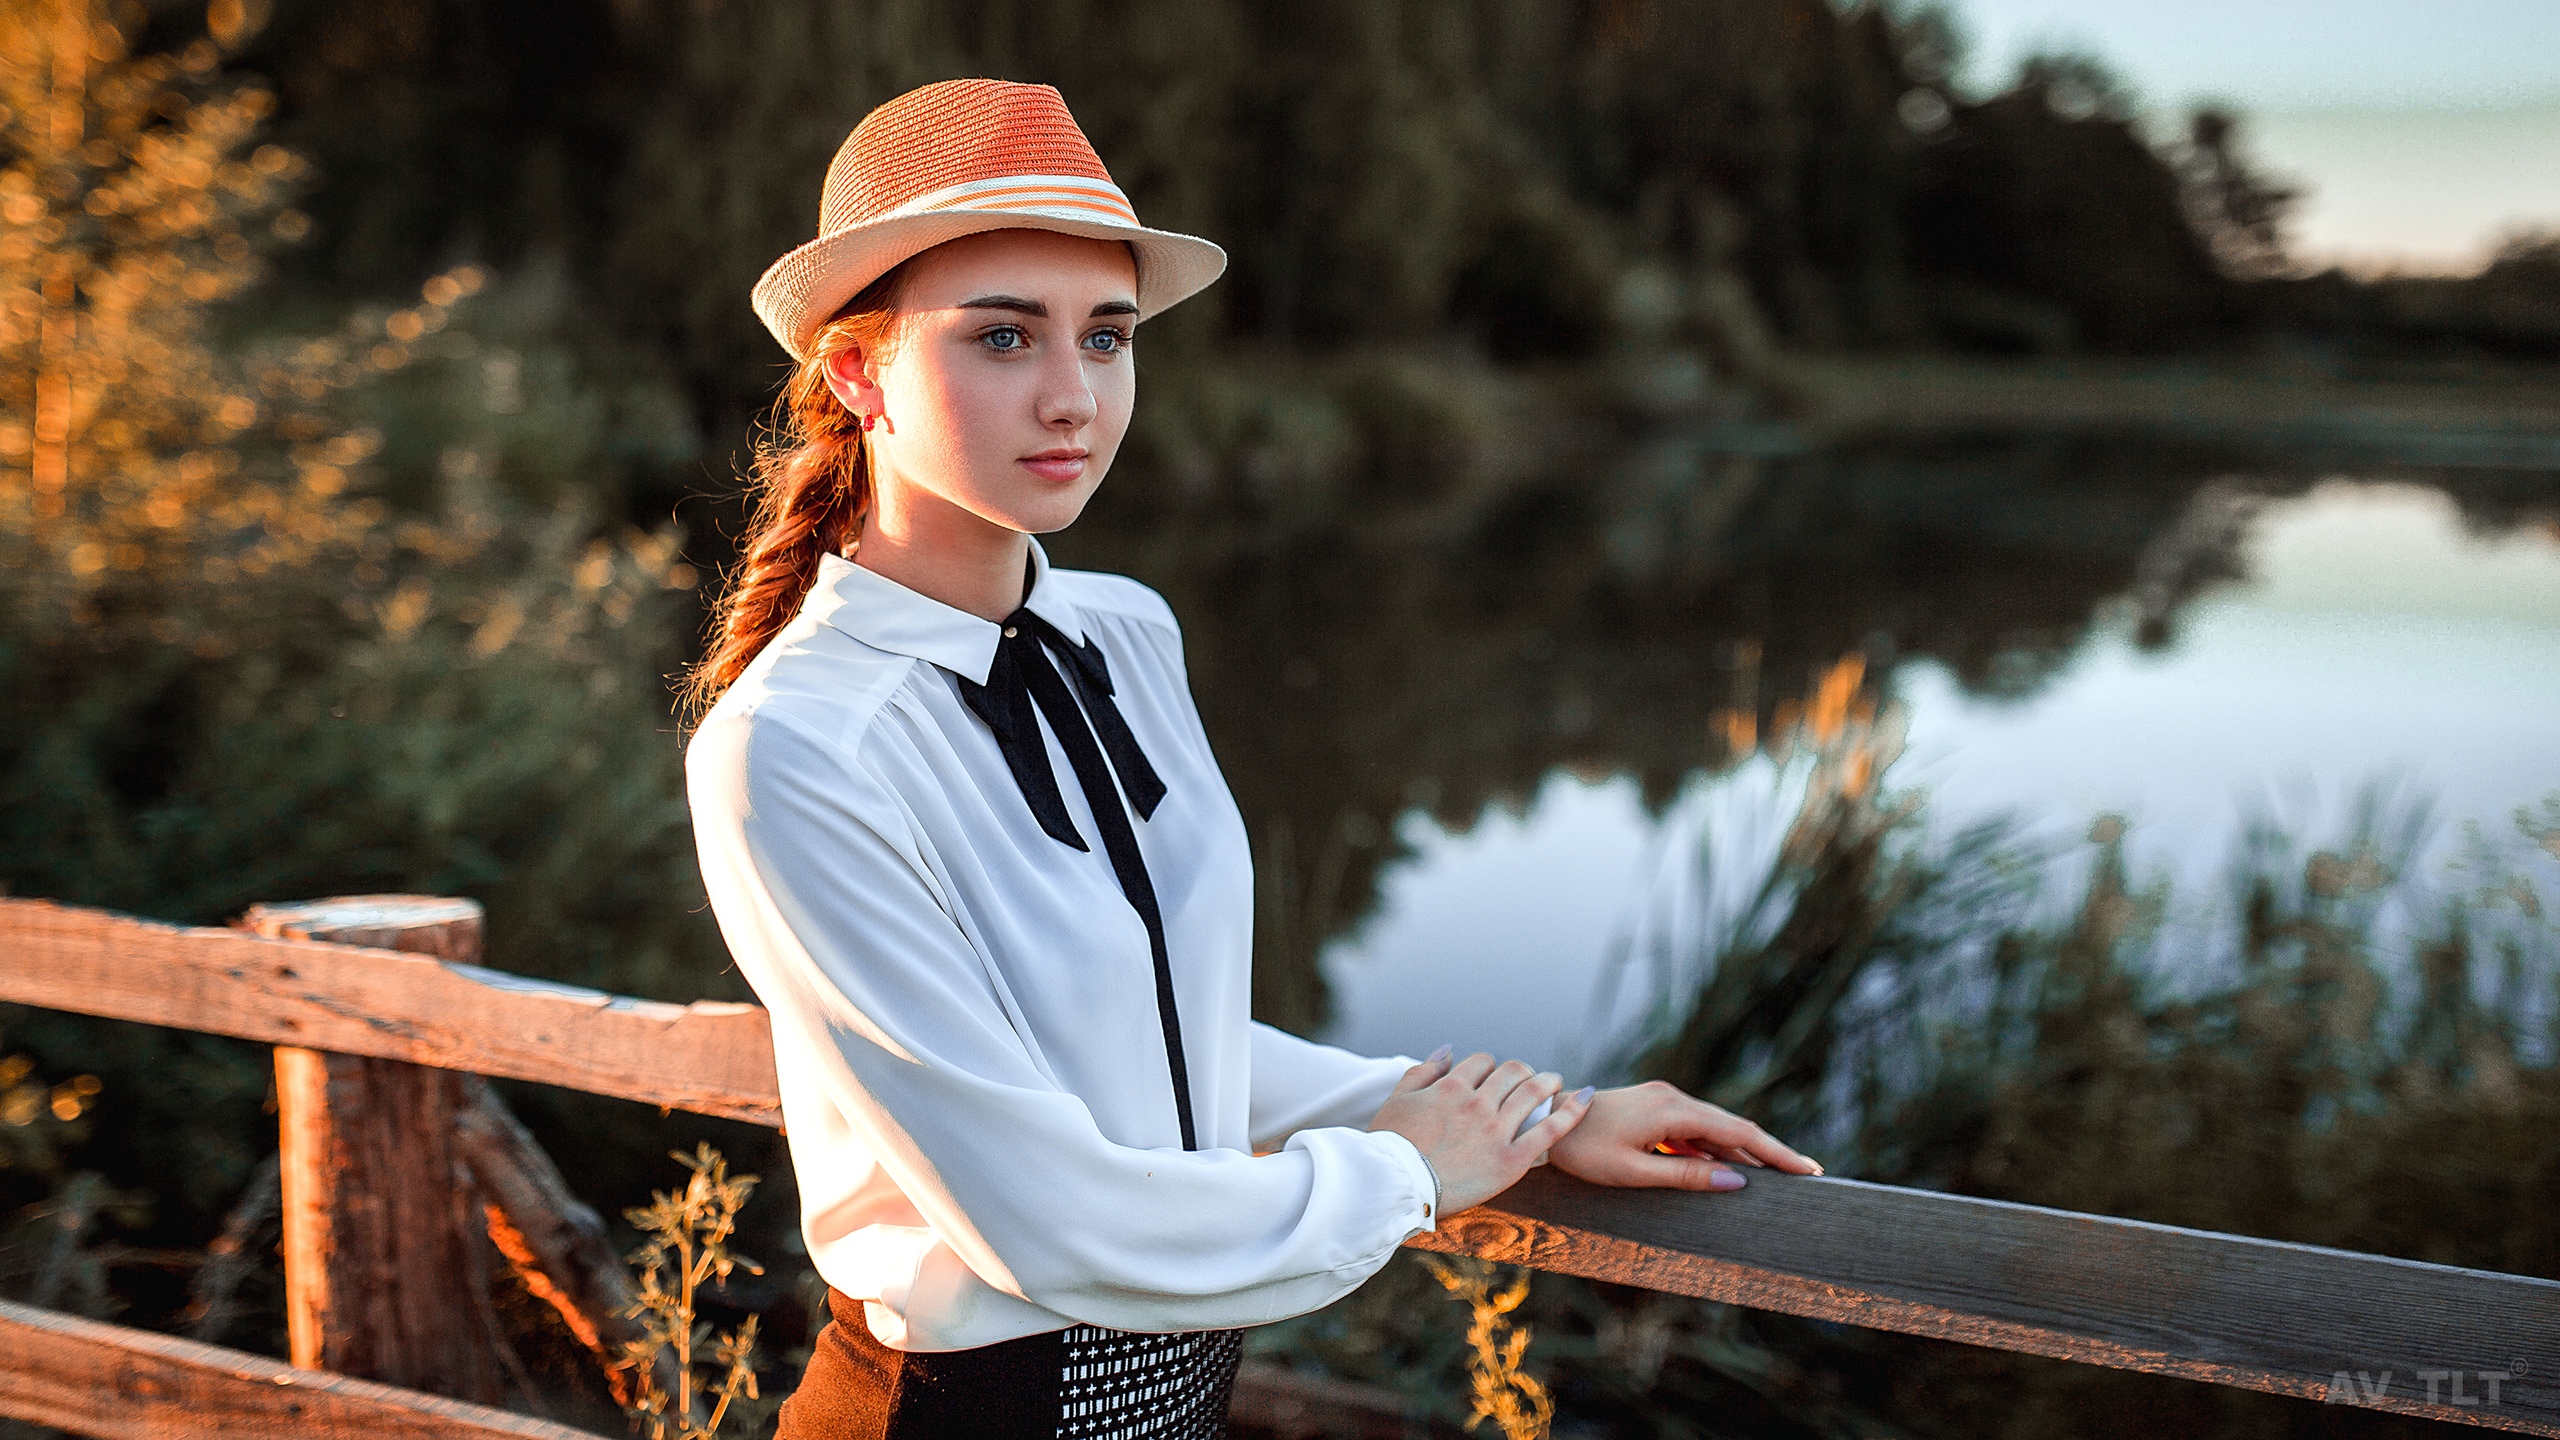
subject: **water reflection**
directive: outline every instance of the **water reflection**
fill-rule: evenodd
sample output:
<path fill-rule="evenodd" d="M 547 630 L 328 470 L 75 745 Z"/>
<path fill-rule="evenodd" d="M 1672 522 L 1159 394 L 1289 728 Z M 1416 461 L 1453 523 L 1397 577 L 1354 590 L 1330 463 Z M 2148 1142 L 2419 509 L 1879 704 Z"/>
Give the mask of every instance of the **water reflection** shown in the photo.
<path fill-rule="evenodd" d="M 2332 481 L 2301 497 L 2268 505 L 2249 528 L 2243 561 L 2250 577 L 2188 605 L 2174 646 L 2147 652 L 2104 624 L 2026 705 L 1969 695 L 1955 677 L 1927 662 L 1905 668 L 1898 685 L 1914 717 L 1903 781 L 1928 785 L 1939 809 L 1963 816 L 2005 809 L 2072 829 L 2100 810 L 2120 811 L 2135 823 L 2127 849 L 2138 864 L 2169 871 L 2188 889 L 2217 871 L 2237 813 L 2268 812 L 2306 833 L 2333 829 L 2360 783 L 2388 779 L 2429 796 L 2446 820 L 2496 819 L 2560 781 L 2560 534 L 2534 526 L 2474 537 L 2441 490 Z"/>
<path fill-rule="evenodd" d="M 2105 620 L 2027 699 L 1970 692 L 1946 665 L 1915 658 L 1896 677 L 1909 728 L 1895 783 L 1927 788 L 1937 830 L 2009 814 L 2022 841 L 2062 848 L 2103 811 L 2131 819 L 2125 852 L 2139 871 L 2167 878 L 2201 932 L 2248 819 L 2266 819 L 2299 836 L 2344 833 L 2369 777 L 2436 819 L 2416 858 L 2437 870 L 2459 850 L 2466 819 L 2498 827 L 2513 806 L 2560 784 L 2560 536 L 2538 527 L 2474 536 L 2439 489 L 2334 482 L 2254 510 L 2238 552 L 2248 576 L 2189 604 L 2172 645 L 2144 650 L 2124 615 Z M 1616 1040 L 1663 1022 L 1719 953 L 1753 949 L 1774 912 L 1746 913 L 1800 795 L 1803 770 L 1759 762 L 1693 785 L 1657 816 L 1625 780 L 1583 785 L 1557 775 L 1521 814 L 1497 813 L 1460 835 L 1413 815 L 1400 827 L 1412 856 L 1384 877 L 1379 912 L 1325 955 L 1337 1012 L 1328 1038 L 1371 1052 L 1409 1051 L 1443 1038 L 1570 1068 L 1607 1055 Z M 1639 922 L 1665 938 L 1637 948 L 1633 976 L 1612 970 Z"/>
<path fill-rule="evenodd" d="M 1782 766 L 1758 756 L 1732 772 L 1695 778 L 1657 815 L 1625 777 L 1587 783 L 1559 773 L 1521 810 L 1495 809 L 1465 832 L 1452 832 L 1415 813 L 1398 828 L 1410 854 L 1382 875 L 1378 910 L 1323 955 L 1335 1015 L 1325 1037 L 1362 1053 L 1423 1053 L 1443 1040 L 1581 1074 L 1633 1033 L 1660 1031 L 1717 956 L 1763 945 L 1786 913 L 1763 889 L 1804 795 L 1809 762 Z M 1414 1052 L 1414 1037 L 1427 1030 L 1439 1037 Z"/>
<path fill-rule="evenodd" d="M 2314 463 L 2110 440 L 2038 438 L 1853 446 L 1793 456 L 1734 456 L 1693 435 L 1619 444 L 1570 466 L 1461 498 L 1390 475 L 1344 478 L 1323 496 L 1104 494 L 1112 502 L 1059 540 L 1062 559 L 1135 573 L 1166 592 L 1185 621 L 1193 685 L 1254 836 L 1262 883 L 1256 1010 L 1276 1022 L 1313 1030 L 1328 1017 L 1319 953 L 1375 912 L 1375 924 L 1345 946 L 1343 1039 L 1384 1050 L 1458 1039 L 1459 1007 L 1534 1015 L 1558 1042 L 1580 1017 L 1588 976 L 1653 821 L 1695 775 L 1729 760 L 1723 711 L 1767 717 L 1845 653 L 1913 700 L 1913 768 L 1964 806 L 2033 803 L 2084 828 L 2109 773 L 2144 776 L 2145 833 L 2166 835 L 2180 795 L 2203 794 L 2227 816 L 2234 780 L 2277 778 L 2308 763 L 2325 780 L 2361 780 L 2371 751 L 2307 748 L 2305 737 L 2386 729 L 2434 748 L 2509 803 L 2560 777 L 2553 741 L 2530 733 L 2560 665 L 2531 580 L 2500 602 L 2519 616 L 2444 616 L 2430 626 L 2507 625 L 2461 643 L 2399 617 L 2355 621 L 2295 583 L 2255 610 L 2221 584 L 2291 552 L 2254 550 L 2270 504 L 2308 495 L 2322 476 Z M 2553 512 L 2547 475 L 2484 470 L 2403 474 L 2469 526 L 2518 538 L 2520 575 L 2537 575 Z M 1389 1032 L 1349 960 L 1418 979 L 1378 985 L 1420 1029 Z M 1396 882 L 1380 909 L 1382 868 L 1406 859 L 1418 876 L 1465 874 L 1445 901 Z M 1483 919 L 1446 944 L 1434 938 L 1463 914 Z M 2117 692 L 2071 710 L 2099 682 Z"/>

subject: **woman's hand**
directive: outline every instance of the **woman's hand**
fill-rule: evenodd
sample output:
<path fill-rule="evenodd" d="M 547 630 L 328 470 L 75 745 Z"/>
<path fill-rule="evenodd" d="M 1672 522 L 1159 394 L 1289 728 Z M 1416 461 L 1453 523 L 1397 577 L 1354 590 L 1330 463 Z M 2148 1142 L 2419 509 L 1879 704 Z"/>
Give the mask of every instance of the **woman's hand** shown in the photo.
<path fill-rule="evenodd" d="M 1439 1178 L 1441 1217 L 1467 1210 L 1508 1188 L 1576 1126 L 1590 1106 L 1590 1091 L 1558 1096 L 1563 1080 L 1552 1072 L 1535 1072 L 1521 1060 L 1497 1062 L 1482 1052 L 1452 1062 L 1447 1046 L 1408 1070 L 1367 1128 L 1401 1133 L 1422 1152 Z M 1533 1108 L 1552 1096 L 1556 1102 L 1547 1117 L 1523 1132 L 1520 1127 Z"/>
<path fill-rule="evenodd" d="M 1820 1175 L 1823 1167 L 1769 1136 L 1757 1125 L 1659 1080 L 1601 1092 L 1591 1101 L 1580 1124 L 1553 1145 L 1550 1160 L 1563 1171 L 1593 1183 L 1614 1186 L 1725 1190 L 1741 1188 L 1745 1182 L 1741 1167 L 1774 1168 L 1797 1174 Z"/>

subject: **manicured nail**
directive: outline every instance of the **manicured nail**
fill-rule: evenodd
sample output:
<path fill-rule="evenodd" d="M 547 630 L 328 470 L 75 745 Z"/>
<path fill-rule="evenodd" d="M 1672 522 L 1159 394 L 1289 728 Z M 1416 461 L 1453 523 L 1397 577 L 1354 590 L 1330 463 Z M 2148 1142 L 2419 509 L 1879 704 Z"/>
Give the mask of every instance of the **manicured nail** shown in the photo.
<path fill-rule="evenodd" d="M 1596 1092 L 1596 1086 L 1586 1085 L 1571 1095 L 1572 1101 L 1577 1104 L 1585 1104 L 1590 1102 Z"/>
<path fill-rule="evenodd" d="M 1744 1188 L 1747 1182 L 1744 1176 L 1739 1170 L 1719 1165 L 1712 1170 L 1709 1189 L 1715 1191 L 1729 1191 Z"/>
<path fill-rule="evenodd" d="M 1452 1052 L 1452 1045 L 1444 1043 L 1428 1056 L 1425 1063 L 1435 1063 L 1448 1057 Z"/>

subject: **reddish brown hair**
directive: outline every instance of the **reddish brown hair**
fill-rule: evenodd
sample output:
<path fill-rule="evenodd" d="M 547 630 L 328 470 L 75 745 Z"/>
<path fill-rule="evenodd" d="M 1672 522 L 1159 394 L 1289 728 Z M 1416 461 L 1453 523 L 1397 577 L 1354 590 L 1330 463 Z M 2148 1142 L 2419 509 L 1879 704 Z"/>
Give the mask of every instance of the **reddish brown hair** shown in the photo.
<path fill-rule="evenodd" d="M 748 485 L 754 511 L 735 567 L 711 618 L 711 641 L 704 659 L 688 671 L 679 686 L 680 709 L 697 720 L 797 612 L 826 553 L 844 551 L 857 537 L 872 500 L 868 452 L 859 419 L 829 390 L 826 369 L 832 357 L 853 349 L 882 358 L 896 339 L 895 299 L 903 264 L 871 283 L 813 336 L 806 355 L 786 382 L 774 419 L 756 449 Z"/>

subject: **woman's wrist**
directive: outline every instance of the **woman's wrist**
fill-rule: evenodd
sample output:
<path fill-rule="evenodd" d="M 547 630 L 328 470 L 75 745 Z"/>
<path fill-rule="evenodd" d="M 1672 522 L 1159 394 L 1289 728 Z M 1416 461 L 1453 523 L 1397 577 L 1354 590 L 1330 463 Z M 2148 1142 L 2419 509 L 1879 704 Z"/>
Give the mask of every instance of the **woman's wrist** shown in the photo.
<path fill-rule="evenodd" d="M 1441 1183 L 1435 1167 L 1431 1163 L 1428 1157 L 1417 1144 L 1415 1149 L 1430 1176 L 1432 1184 L 1432 1196 L 1426 1208 L 1426 1220 L 1432 1221 L 1435 1227 L 1441 1208 Z"/>

